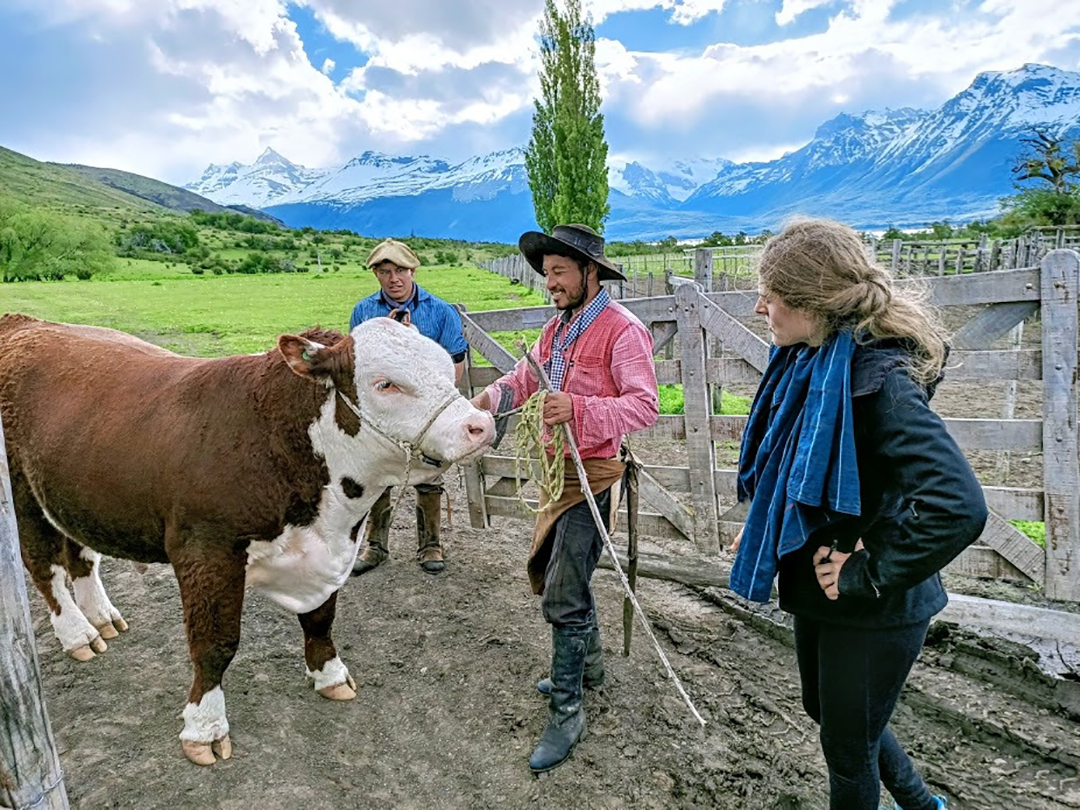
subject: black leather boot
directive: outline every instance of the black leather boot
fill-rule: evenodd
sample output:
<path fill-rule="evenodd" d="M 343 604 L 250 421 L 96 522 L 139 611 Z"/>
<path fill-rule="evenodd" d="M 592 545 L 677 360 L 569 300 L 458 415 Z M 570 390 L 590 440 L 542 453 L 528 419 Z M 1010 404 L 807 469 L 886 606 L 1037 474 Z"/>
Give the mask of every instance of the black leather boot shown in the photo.
<path fill-rule="evenodd" d="M 530 769 L 537 774 L 554 769 L 568 758 L 575 745 L 586 736 L 585 714 L 582 704 L 583 695 L 582 676 L 590 631 L 583 632 L 579 629 L 553 628 L 552 688 L 549 706 L 549 717 L 547 726 L 529 761 Z"/>
<path fill-rule="evenodd" d="M 594 626 L 589 634 L 583 673 L 583 688 L 591 690 L 598 689 L 604 684 L 605 674 L 600 632 L 598 626 Z M 536 687 L 537 691 L 545 695 L 551 695 L 552 683 L 550 676 L 537 681 Z"/>
<path fill-rule="evenodd" d="M 417 485 L 416 490 L 417 559 L 422 568 L 429 573 L 436 574 L 446 569 L 440 536 L 441 512 L 441 501 L 444 490 L 441 485 Z"/>
<path fill-rule="evenodd" d="M 388 558 L 388 539 L 391 515 L 391 489 L 387 488 L 372 506 L 368 518 L 366 534 L 366 545 L 354 564 L 352 572 L 352 576 L 358 576 L 373 569 L 383 562 Z"/>

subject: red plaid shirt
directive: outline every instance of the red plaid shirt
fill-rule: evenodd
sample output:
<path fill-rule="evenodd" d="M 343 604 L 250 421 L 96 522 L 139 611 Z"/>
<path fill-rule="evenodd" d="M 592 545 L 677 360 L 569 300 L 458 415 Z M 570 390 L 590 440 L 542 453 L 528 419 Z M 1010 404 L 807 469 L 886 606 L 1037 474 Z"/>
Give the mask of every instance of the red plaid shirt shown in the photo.
<path fill-rule="evenodd" d="M 562 390 L 571 396 L 573 407 L 572 428 L 583 458 L 616 458 L 623 435 L 653 425 L 658 415 L 658 396 L 651 335 L 638 319 L 619 303 L 611 302 L 596 319 L 568 349 L 566 355 L 568 364 Z M 494 413 L 500 402 L 504 387 L 514 392 L 511 408 L 517 407 L 538 390 L 538 380 L 523 358 L 512 370 L 487 388 L 490 409 Z M 552 337 L 561 317 L 557 314 L 545 326 L 532 352 L 543 366 L 551 356 Z"/>

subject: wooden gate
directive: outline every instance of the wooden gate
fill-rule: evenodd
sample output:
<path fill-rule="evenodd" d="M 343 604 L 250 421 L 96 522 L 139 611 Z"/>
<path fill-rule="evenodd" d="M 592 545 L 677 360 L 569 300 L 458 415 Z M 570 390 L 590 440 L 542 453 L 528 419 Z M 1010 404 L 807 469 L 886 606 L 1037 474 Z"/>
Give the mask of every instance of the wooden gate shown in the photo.
<path fill-rule="evenodd" d="M 956 332 L 947 371 L 949 380 L 1043 381 L 1043 419 L 946 418 L 947 427 L 963 450 L 1043 453 L 1043 489 L 983 486 L 991 516 L 981 539 L 950 566 L 955 571 L 976 576 L 1022 578 L 1042 587 L 1050 598 L 1080 602 L 1080 484 L 1077 449 L 1077 297 L 1080 256 L 1069 249 L 1049 252 L 1040 267 L 897 282 L 926 284 L 937 307 L 980 307 L 980 311 Z M 680 283 L 673 295 L 622 301 L 652 332 L 657 357 L 672 340 L 679 346 L 671 358 L 656 361 L 657 382 L 683 384 L 684 415 L 661 415 L 654 426 L 635 435 L 686 441 L 687 466 L 646 465 L 641 480 L 641 533 L 688 542 L 688 552 L 712 557 L 741 524 L 743 513 L 736 503 L 734 469 L 717 469 L 715 442 L 740 440 L 747 418 L 713 413 L 718 391 L 728 384 L 756 384 L 768 360 L 768 345 L 741 322 L 753 316 L 755 293 L 708 291 L 711 267 L 694 273 L 699 282 Z M 538 329 L 556 312 L 552 307 L 462 313 L 469 345 L 492 364 L 493 368 L 470 363 L 462 386 L 470 396 L 511 368 L 517 359 L 492 337 L 493 333 Z M 513 458 L 494 452 L 465 471 L 472 526 L 488 527 L 492 515 L 529 516 L 517 500 Z M 1035 312 L 1041 312 L 1042 350 L 998 350 L 989 348 Z M 1046 548 L 1040 547 L 1009 523 L 1013 520 L 1046 522 Z"/>

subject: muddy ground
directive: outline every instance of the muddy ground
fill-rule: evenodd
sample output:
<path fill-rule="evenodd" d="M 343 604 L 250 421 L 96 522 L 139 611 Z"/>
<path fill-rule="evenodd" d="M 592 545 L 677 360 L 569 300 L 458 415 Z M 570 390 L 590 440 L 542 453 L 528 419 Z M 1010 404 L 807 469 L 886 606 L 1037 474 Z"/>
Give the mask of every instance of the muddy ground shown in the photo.
<path fill-rule="evenodd" d="M 340 593 L 335 639 L 360 688 L 351 704 L 322 700 L 305 681 L 301 632 L 296 620 L 253 592 L 247 598 L 241 648 L 224 681 L 235 757 L 205 769 L 186 762 L 177 739 L 190 678 L 177 589 L 171 568 L 108 560 L 103 571 L 107 589 L 132 628 L 90 663 L 78 664 L 61 653 L 36 592 L 32 602 L 46 696 L 72 806 L 83 808 L 526 808 L 818 808 L 826 806 L 826 776 L 814 727 L 800 709 L 794 657 L 783 632 L 747 618 L 723 593 L 643 579 L 638 590 L 667 654 L 708 725 L 701 729 L 678 697 L 639 627 L 630 657 L 621 656 L 621 590 L 613 572 L 600 570 L 595 580 L 608 666 L 608 684 L 586 698 L 589 734 L 566 765 L 539 780 L 529 773 L 527 759 L 544 726 L 545 704 L 532 687 L 549 665 L 549 634 L 523 572 L 529 527 L 523 521 L 499 518 L 488 532 L 468 529 L 461 481 L 450 475 L 454 526 L 447 529 L 448 570 L 437 577 L 425 573 L 412 561 L 411 506 L 408 496 L 395 514 L 390 563 L 349 583 Z M 1080 723 L 980 679 L 961 675 L 958 635 L 939 631 L 912 678 L 893 725 L 936 791 L 947 794 L 954 808 L 1028 808 L 1046 810 L 1080 807 Z"/>

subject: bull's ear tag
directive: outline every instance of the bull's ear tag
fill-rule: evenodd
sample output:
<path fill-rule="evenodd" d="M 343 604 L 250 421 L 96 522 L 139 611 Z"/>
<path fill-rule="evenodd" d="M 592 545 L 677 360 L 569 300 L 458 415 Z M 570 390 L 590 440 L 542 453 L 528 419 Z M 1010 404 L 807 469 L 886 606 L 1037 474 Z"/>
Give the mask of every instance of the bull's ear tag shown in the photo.
<path fill-rule="evenodd" d="M 301 355 L 302 359 L 306 362 L 310 362 L 311 358 L 309 354 L 306 350 L 304 350 Z"/>

